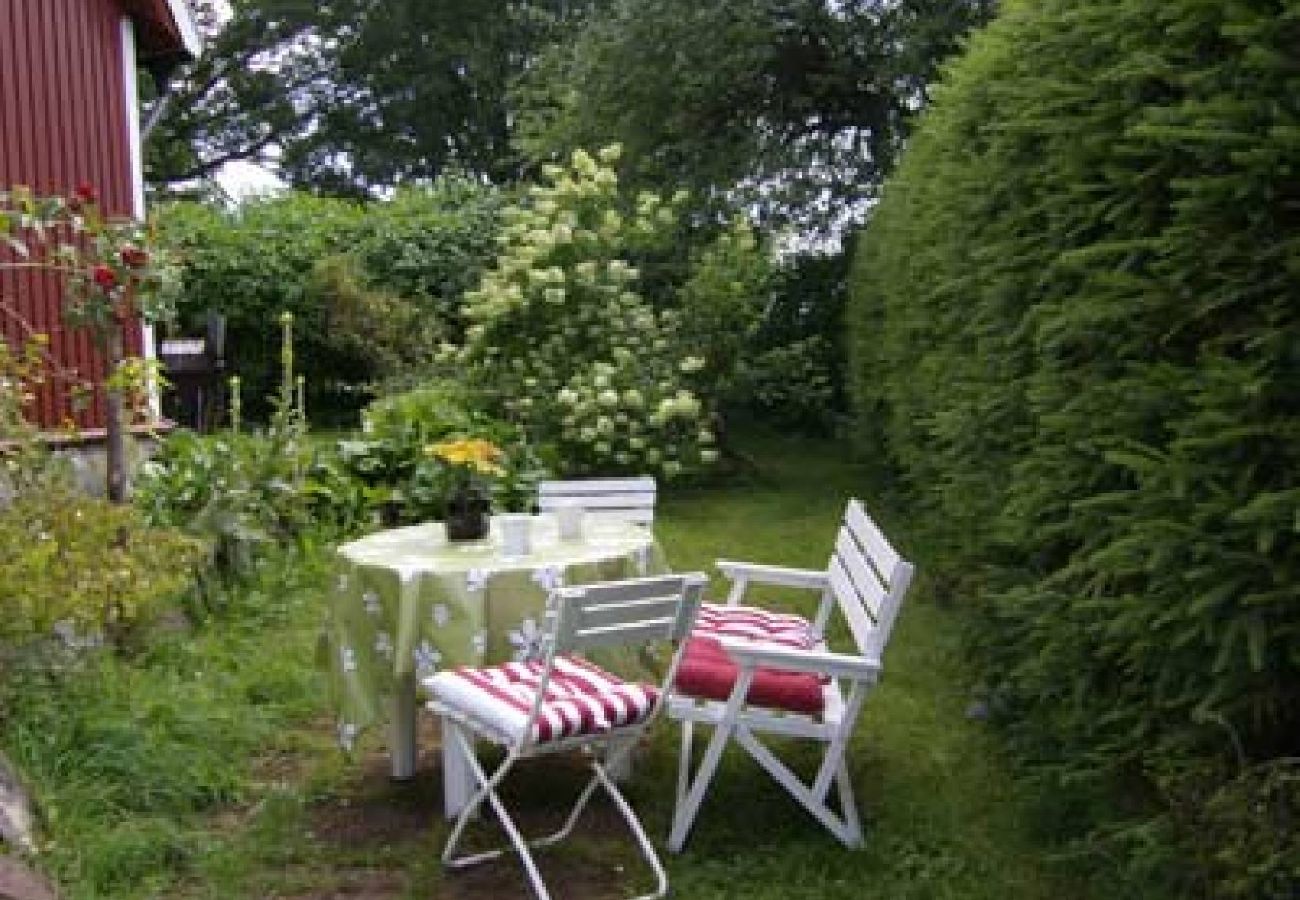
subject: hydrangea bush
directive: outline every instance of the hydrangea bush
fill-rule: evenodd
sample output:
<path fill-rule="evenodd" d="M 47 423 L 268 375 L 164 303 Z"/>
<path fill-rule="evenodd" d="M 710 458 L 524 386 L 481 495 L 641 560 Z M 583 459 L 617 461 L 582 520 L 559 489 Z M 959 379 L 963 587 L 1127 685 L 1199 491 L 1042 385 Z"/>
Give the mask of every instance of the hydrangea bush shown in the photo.
<path fill-rule="evenodd" d="M 549 165 L 518 206 L 507 210 L 498 260 L 465 299 L 466 339 L 462 346 L 445 350 L 463 377 L 482 387 L 502 413 L 522 424 L 533 440 L 553 445 L 567 470 L 576 473 L 654 472 L 671 478 L 716 460 L 710 409 L 698 386 L 707 361 L 680 349 L 678 312 L 655 309 L 639 290 L 640 272 L 629 260 L 669 241 L 685 193 L 666 199 L 644 192 L 628 205 L 621 200 L 615 169 L 620 149 L 612 145 L 593 155 L 576 150 L 567 165 Z"/>

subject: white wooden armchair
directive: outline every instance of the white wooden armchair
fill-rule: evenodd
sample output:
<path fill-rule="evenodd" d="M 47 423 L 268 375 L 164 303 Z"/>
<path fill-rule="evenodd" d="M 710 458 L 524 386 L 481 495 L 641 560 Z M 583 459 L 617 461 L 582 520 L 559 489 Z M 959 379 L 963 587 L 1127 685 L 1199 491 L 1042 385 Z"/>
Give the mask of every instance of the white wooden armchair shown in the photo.
<path fill-rule="evenodd" d="M 860 846 L 862 835 L 846 759 L 848 744 L 866 696 L 880 677 L 882 653 L 913 575 L 913 566 L 899 556 L 857 500 L 850 500 L 825 572 L 725 561 L 717 566 L 734 584 L 725 605 L 704 604 L 678 672 L 667 714 L 683 723 L 675 813 L 667 847 L 681 851 L 728 741 L 733 738 L 779 783 L 846 846 Z M 812 621 L 740 604 L 751 582 L 819 591 L 822 600 Z M 811 783 L 806 783 L 758 739 L 761 734 L 817 740 L 825 745 L 822 761 Z M 830 652 L 823 637 L 835 609 L 845 618 L 856 652 Z M 698 723 L 715 728 L 695 775 L 691 776 L 693 727 Z M 833 782 L 838 792 L 838 811 L 832 807 L 829 796 Z"/>

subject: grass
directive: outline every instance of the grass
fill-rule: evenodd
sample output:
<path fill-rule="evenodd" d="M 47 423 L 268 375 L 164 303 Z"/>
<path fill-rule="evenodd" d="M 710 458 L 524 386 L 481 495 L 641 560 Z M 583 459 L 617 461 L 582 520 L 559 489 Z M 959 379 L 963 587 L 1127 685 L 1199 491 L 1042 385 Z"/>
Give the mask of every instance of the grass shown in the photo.
<path fill-rule="evenodd" d="M 272 560 L 225 619 L 190 636 L 169 639 L 137 661 L 109 661 L 44 693 L 15 692 L 0 742 L 26 769 L 44 810 L 51 846 L 45 860 L 72 900 L 83 898 L 365 898 L 526 896 L 517 865 L 507 860 L 469 874 L 445 875 L 436 862 L 444 838 L 436 751 L 427 745 L 417 779 L 407 784 L 390 783 L 378 741 L 356 761 L 335 752 L 327 707 L 313 661 L 325 553 Z M 865 850 L 845 851 L 739 751 L 728 754 L 684 853 L 667 861 L 679 897 L 1084 899 L 1087 886 L 1063 880 L 1046 862 L 1028 821 L 1036 799 L 1010 780 L 994 735 L 965 717 L 968 683 L 957 643 L 957 613 L 929 595 L 925 548 L 910 543 L 907 519 L 871 473 L 843 462 L 830 444 L 766 437 L 747 444 L 755 465 L 745 477 L 726 486 L 668 491 L 662 502 L 657 533 L 676 570 L 709 569 L 716 556 L 822 567 L 847 495 L 861 496 L 921 573 L 888 649 L 885 680 L 869 701 L 849 757 L 868 833 Z M 543 854 L 543 870 L 562 897 L 619 897 L 650 884 L 608 807 L 594 808 L 575 842 Z M 639 767 L 629 792 L 654 838 L 667 834 L 675 769 L 675 730 L 665 722 Z M 562 761 L 519 775 L 506 793 L 529 827 L 553 822 L 580 782 L 580 772 Z M 788 744 L 785 755 L 811 768 L 814 748 Z M 767 600 L 791 608 L 814 600 L 777 592 Z"/>

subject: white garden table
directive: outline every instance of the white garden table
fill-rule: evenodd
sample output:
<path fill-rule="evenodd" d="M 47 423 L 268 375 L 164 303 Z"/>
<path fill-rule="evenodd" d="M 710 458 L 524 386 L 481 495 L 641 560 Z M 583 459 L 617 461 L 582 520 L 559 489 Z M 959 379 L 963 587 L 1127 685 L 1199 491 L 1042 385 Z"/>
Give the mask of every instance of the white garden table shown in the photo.
<path fill-rule="evenodd" d="M 532 550 L 527 556 L 505 556 L 495 519 L 487 540 L 449 544 L 441 522 L 383 531 L 339 547 L 340 569 L 332 592 L 326 635 L 326 652 L 341 746 L 350 750 L 361 731 L 391 715 L 390 757 L 393 778 L 411 778 L 415 768 L 416 687 L 418 680 L 450 666 L 491 664 L 536 655 L 547 596 L 552 587 L 663 573 L 668 569 L 649 529 L 629 523 L 588 518 L 581 541 L 560 541 L 553 515 L 531 516 Z M 444 746 L 444 783 L 450 796 L 465 777 Z M 448 796 L 449 811 L 457 798 Z"/>

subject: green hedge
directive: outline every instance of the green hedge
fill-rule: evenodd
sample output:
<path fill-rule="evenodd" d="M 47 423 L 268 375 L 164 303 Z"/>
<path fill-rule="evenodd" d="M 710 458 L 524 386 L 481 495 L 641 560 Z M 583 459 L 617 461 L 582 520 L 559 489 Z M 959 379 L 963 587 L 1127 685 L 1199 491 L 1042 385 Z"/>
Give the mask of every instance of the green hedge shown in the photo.
<path fill-rule="evenodd" d="M 459 299 L 494 253 L 500 195 L 495 189 L 449 177 L 429 188 L 403 190 L 390 200 L 363 205 L 295 192 L 246 203 L 231 212 L 187 202 L 164 208 L 159 216 L 164 238 L 183 258 L 185 284 L 179 313 L 185 330 L 200 333 L 205 310 L 216 309 L 228 316 L 228 363 L 243 378 L 245 402 L 259 413 L 261 398 L 272 390 L 279 373 L 279 312 L 294 312 L 299 371 L 306 375 L 313 417 L 340 403 L 359 407 L 365 397 L 340 395 L 340 391 L 390 374 L 393 360 L 407 363 L 423 351 L 411 345 L 459 338 Z"/>
<path fill-rule="evenodd" d="M 1110 810 L 1080 819 L 1085 828 L 1101 820 L 1134 872 L 1160 873 L 1172 889 L 1230 896 L 1288 896 L 1300 883 L 1296 819 L 1243 836 L 1232 822 L 1282 820 L 1300 807 L 1299 779 L 1278 772 L 1300 751 L 1300 154 L 1300 0 L 1095 0 L 1012 1 L 951 69 L 859 243 L 849 311 L 851 382 L 859 444 L 894 461 L 913 489 L 945 587 L 976 601 L 976 639 L 988 667 L 993 706 L 1011 726 L 1017 749 L 1076 785 L 1123 779 L 1151 787 L 1166 815 Z M 1258 784 L 1285 785 L 1248 816 L 1233 798 L 1254 796 Z"/>

